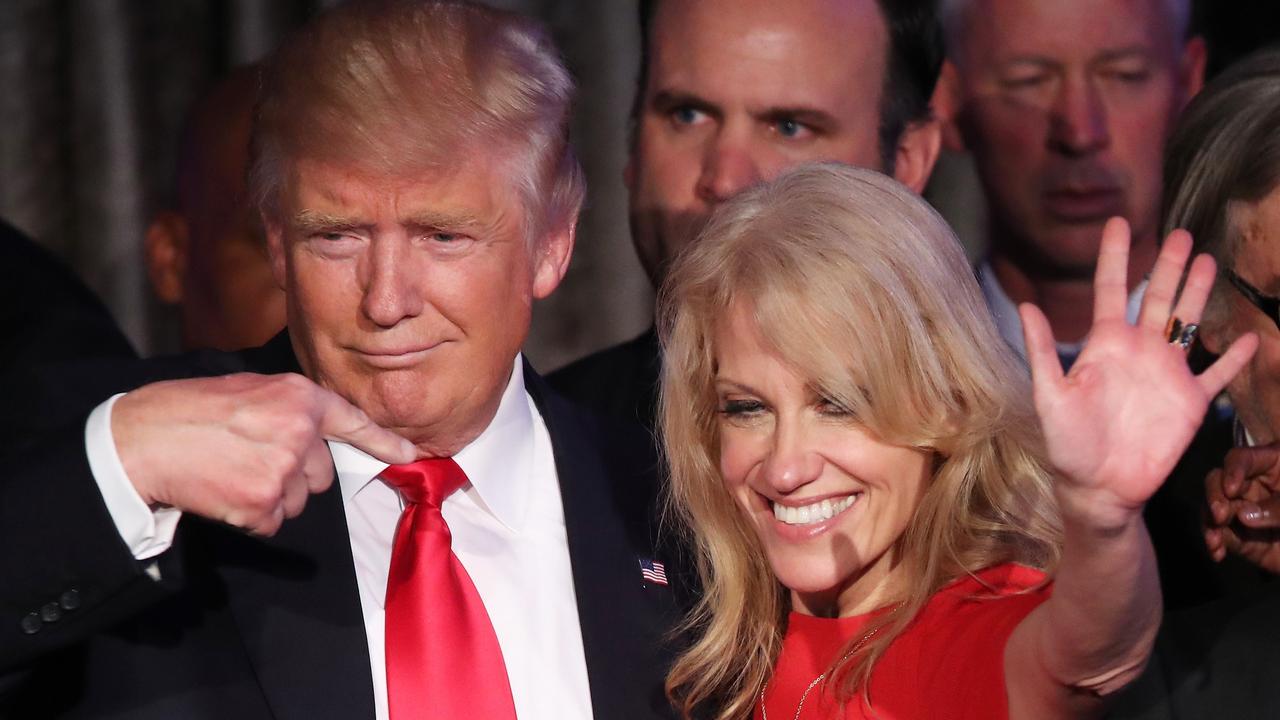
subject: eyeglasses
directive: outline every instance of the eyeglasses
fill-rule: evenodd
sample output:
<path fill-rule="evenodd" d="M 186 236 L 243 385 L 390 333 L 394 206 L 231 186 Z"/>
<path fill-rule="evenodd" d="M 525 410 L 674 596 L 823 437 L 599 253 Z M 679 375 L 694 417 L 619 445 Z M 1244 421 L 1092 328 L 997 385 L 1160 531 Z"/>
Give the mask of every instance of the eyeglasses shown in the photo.
<path fill-rule="evenodd" d="M 1231 284 L 1242 294 L 1245 299 L 1260 310 L 1280 328 L 1280 298 L 1266 295 L 1238 276 L 1235 272 L 1227 270 L 1226 275 Z"/>

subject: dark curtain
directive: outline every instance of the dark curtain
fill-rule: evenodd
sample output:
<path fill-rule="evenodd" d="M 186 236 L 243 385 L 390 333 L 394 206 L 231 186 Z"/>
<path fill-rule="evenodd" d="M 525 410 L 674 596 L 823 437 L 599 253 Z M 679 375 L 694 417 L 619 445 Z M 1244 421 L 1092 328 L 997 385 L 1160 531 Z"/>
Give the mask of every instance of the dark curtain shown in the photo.
<path fill-rule="evenodd" d="M 286 33 L 335 0 L 5 0 L 0 11 L 0 214 L 70 263 L 107 304 L 131 340 L 146 354 L 176 349 L 174 314 L 153 301 L 142 256 L 142 240 L 149 218 L 171 193 L 179 127 L 190 103 L 228 69 L 263 58 Z M 648 323 L 652 296 L 630 246 L 621 177 L 625 156 L 625 130 L 638 52 L 635 0 L 493 0 L 493 5 L 534 15 L 549 23 L 581 87 L 573 133 L 592 187 L 571 272 L 560 292 L 537 308 L 527 351 L 536 365 L 548 369 L 596 348 L 638 334 Z M 38 297 L 29 312 L 39 313 Z"/>

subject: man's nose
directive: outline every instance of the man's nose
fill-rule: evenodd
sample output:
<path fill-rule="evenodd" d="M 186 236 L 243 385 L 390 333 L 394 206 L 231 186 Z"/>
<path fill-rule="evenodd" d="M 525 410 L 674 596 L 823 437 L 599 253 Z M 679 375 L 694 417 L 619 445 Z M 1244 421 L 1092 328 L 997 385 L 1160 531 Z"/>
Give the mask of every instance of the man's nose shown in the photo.
<path fill-rule="evenodd" d="M 415 316 L 421 312 L 423 303 L 419 285 L 421 274 L 410 261 L 408 241 L 401 238 L 374 238 L 366 257 L 364 291 L 361 307 L 363 314 L 380 327 L 392 327 L 405 318 Z"/>
<path fill-rule="evenodd" d="M 715 205 L 728 199 L 745 189 L 763 180 L 758 160 L 754 155 L 749 139 L 735 137 L 723 131 L 713 139 L 705 150 L 696 190 L 698 198 L 709 205 Z"/>
<path fill-rule="evenodd" d="M 1050 114 L 1050 144 L 1058 151 L 1072 156 L 1085 155 L 1107 148 L 1110 140 L 1106 105 L 1095 84 L 1084 78 L 1070 78 L 1063 82 L 1058 98 Z"/>
<path fill-rule="evenodd" d="M 810 433 L 796 423 L 779 423 L 770 452 L 763 468 L 765 480 L 774 491 L 783 494 L 789 494 L 820 478 L 825 462 Z"/>

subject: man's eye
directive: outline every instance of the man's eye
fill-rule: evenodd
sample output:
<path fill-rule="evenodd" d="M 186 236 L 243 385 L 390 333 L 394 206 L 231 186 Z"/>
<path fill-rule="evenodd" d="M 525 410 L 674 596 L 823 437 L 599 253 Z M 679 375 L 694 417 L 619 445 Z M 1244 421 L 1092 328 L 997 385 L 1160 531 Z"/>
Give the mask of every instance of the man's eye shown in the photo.
<path fill-rule="evenodd" d="M 1150 73 L 1143 71 L 1113 71 L 1108 75 L 1112 78 L 1128 84 L 1140 84 L 1145 82 L 1150 78 Z"/>
<path fill-rule="evenodd" d="M 774 121 L 773 128 L 777 134 L 783 137 L 792 139 L 802 137 L 811 132 L 807 126 L 799 121 L 792 118 L 782 118 Z"/>
<path fill-rule="evenodd" d="M 1049 79 L 1049 75 L 1037 74 L 1038 75 L 1016 76 L 1010 77 L 1001 81 L 1001 85 L 1005 88 L 1011 90 L 1032 89 L 1043 85 L 1047 83 Z"/>
<path fill-rule="evenodd" d="M 313 237 L 329 243 L 338 242 L 349 238 L 351 236 L 348 233 L 339 231 L 332 231 L 328 232 L 322 232 L 316 233 Z"/>
<path fill-rule="evenodd" d="M 453 233 L 441 232 L 432 233 L 430 237 L 435 240 L 442 243 L 452 243 L 457 241 L 461 237 L 458 235 Z"/>
<path fill-rule="evenodd" d="M 678 125 L 692 125 L 698 122 L 703 116 L 702 112 L 690 106 L 681 106 L 674 109 L 670 112 L 670 116 L 673 122 Z"/>

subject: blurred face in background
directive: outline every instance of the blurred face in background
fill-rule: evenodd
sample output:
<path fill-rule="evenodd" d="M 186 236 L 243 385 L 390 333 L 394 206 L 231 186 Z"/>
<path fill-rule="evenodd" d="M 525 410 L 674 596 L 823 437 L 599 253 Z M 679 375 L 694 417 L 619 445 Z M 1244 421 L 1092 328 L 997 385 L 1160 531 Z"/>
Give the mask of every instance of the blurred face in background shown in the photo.
<path fill-rule="evenodd" d="M 1229 285 L 1222 289 L 1225 306 L 1220 325 L 1212 322 L 1213 316 L 1206 318 L 1204 342 L 1211 351 L 1220 353 L 1236 338 L 1247 332 L 1257 333 L 1259 346 L 1252 359 L 1231 382 L 1227 389 L 1238 417 L 1256 444 L 1267 444 L 1280 440 L 1280 330 L 1275 321 L 1277 316 L 1254 305 L 1241 290 Z M 1258 203 L 1236 206 L 1234 218 L 1242 236 L 1232 270 L 1237 277 L 1262 294 L 1273 298 L 1280 297 L 1280 188 L 1276 188 Z"/>
<path fill-rule="evenodd" d="M 881 169 L 878 131 L 888 38 L 885 22 L 874 0 L 801 0 L 785 3 L 774 0 L 666 0 L 659 3 L 649 31 L 647 80 L 637 107 L 634 141 L 626 173 L 633 239 L 642 262 L 656 287 L 672 257 L 693 239 L 714 207 L 743 189 L 769 179 L 790 166 L 813 160 L 832 160 Z"/>
<path fill-rule="evenodd" d="M 233 350 L 263 344 L 285 326 L 285 295 L 273 277 L 261 220 L 247 199 L 246 177 L 257 74 L 254 68 L 244 68 L 231 74 L 199 99 L 190 112 L 179 151 L 179 173 L 176 207 L 157 214 L 147 232 L 146 247 L 150 278 L 159 301 L 179 306 L 183 347 Z"/>
<path fill-rule="evenodd" d="M 1022 265 L 1062 277 L 1088 279 L 1093 274 L 1103 222 L 1115 214 L 1128 219 L 1136 237 L 1154 238 L 1158 228 L 1162 151 L 1176 116 L 1201 83 L 1205 51 L 1199 39 L 1183 42 L 1169 0 L 971 0 L 963 2 L 948 26 L 949 60 L 943 75 L 940 112 L 949 119 L 948 145 L 972 152 L 989 204 L 992 242 Z"/>

